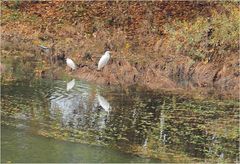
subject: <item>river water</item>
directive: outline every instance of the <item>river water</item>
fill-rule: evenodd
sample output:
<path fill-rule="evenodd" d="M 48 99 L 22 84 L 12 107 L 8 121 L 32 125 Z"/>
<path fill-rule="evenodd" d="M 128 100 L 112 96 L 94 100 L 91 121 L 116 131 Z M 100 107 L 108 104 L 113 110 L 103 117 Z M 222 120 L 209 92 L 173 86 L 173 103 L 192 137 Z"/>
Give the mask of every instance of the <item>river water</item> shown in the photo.
<path fill-rule="evenodd" d="M 1 158 L 2 162 L 60 162 L 149 162 L 239 162 L 239 103 L 235 100 L 195 99 L 169 92 L 154 92 L 135 86 L 125 89 L 117 87 L 102 86 L 71 78 L 64 68 L 54 72 L 51 67 L 45 72 L 45 76 L 39 76 L 40 70 L 47 66 L 40 60 L 15 57 L 3 59 L 6 69 L 1 75 Z"/>

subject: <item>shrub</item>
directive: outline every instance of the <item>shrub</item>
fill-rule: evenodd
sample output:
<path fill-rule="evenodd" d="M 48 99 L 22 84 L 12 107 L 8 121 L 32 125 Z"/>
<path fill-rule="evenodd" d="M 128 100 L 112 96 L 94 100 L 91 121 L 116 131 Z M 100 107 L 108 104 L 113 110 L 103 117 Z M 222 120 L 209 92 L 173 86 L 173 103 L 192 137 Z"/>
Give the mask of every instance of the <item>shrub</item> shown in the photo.
<path fill-rule="evenodd" d="M 203 59 L 207 57 L 212 57 L 226 55 L 232 52 L 236 52 L 238 50 L 239 30 L 240 19 L 239 18 L 239 11 L 237 7 L 233 5 L 226 5 L 225 10 L 221 13 L 219 13 L 215 10 L 213 10 L 210 17 L 198 17 L 194 20 L 188 21 L 179 21 L 171 22 L 171 24 L 167 24 L 164 26 L 164 30 L 168 37 L 168 42 L 171 48 L 177 53 L 182 53 L 189 56 L 195 60 L 199 60 Z"/>

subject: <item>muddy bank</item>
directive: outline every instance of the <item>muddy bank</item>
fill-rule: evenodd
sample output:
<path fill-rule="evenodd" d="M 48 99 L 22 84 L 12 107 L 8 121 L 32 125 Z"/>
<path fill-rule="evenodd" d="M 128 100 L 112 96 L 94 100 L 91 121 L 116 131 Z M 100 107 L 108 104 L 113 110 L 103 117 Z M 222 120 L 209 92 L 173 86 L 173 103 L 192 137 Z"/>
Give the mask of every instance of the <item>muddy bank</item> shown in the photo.
<path fill-rule="evenodd" d="M 215 62 L 211 62 L 207 63 L 203 61 L 191 64 L 191 59 L 183 56 L 179 56 L 178 58 L 167 58 L 159 60 L 153 61 L 149 64 L 142 66 L 136 62 L 137 63 L 131 63 L 121 59 L 112 59 L 106 67 L 101 71 L 96 71 L 96 66 L 97 60 L 92 62 L 93 64 L 86 65 L 79 68 L 78 67 L 77 71 L 72 75 L 78 78 L 83 79 L 105 85 L 120 85 L 124 87 L 136 84 L 152 89 L 165 89 L 169 90 L 184 89 L 188 89 L 188 90 L 200 88 L 209 91 L 217 91 L 221 95 L 226 95 L 235 97 L 239 97 L 240 82 L 239 84 L 240 77 L 239 66 L 240 62 L 237 54 L 234 54 L 221 61 Z"/>
<path fill-rule="evenodd" d="M 213 61 L 195 61 L 188 57 L 180 54 L 174 55 L 163 56 L 159 59 L 155 58 L 151 59 L 148 58 L 146 63 L 139 62 L 138 60 L 134 61 L 129 61 L 126 54 L 125 58 L 118 55 L 118 52 L 114 52 L 108 64 L 101 71 L 97 71 L 97 64 L 101 55 L 93 53 L 80 53 L 72 59 L 79 65 L 78 69 L 71 73 L 68 68 L 65 72 L 78 79 L 81 79 L 104 85 L 117 85 L 125 88 L 132 85 L 138 85 L 155 90 L 165 90 L 178 91 L 182 92 L 186 90 L 191 93 L 191 92 L 199 89 L 208 94 L 214 94 L 220 96 L 238 98 L 239 96 L 240 82 L 240 63 L 238 54 L 232 54 L 227 57 L 216 59 Z M 60 48 L 56 48 L 55 53 L 46 54 L 42 53 L 37 45 L 32 46 L 28 49 L 24 47 L 29 47 L 28 42 L 23 40 L 20 35 L 18 37 L 18 48 L 14 47 L 14 41 L 10 39 L 2 39 L 2 45 L 4 46 L 12 43 L 13 49 L 8 49 L 8 51 L 3 50 L 3 57 L 22 51 L 24 56 L 29 58 L 29 60 L 35 56 L 40 56 L 46 63 L 51 64 L 51 62 L 56 63 L 61 63 L 65 65 L 63 54 Z M 4 65 L 1 65 L 1 72 L 4 71 Z M 70 49 L 74 49 L 74 47 L 67 47 Z M 49 61 L 51 57 L 54 61 Z M 39 72 L 35 75 L 39 76 Z M 57 74 L 53 76 L 57 78 Z M 68 56 L 70 55 L 66 54 L 64 55 Z M 90 56 L 86 57 L 86 54 Z M 45 70 L 41 71 L 45 73 Z M 44 78 L 45 75 L 41 76 Z"/>

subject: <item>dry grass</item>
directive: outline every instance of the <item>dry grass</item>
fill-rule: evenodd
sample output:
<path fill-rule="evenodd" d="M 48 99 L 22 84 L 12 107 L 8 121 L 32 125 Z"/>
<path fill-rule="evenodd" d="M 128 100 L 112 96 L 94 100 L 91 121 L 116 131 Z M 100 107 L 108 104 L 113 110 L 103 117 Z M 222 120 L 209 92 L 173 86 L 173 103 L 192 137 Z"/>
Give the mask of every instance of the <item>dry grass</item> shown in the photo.
<path fill-rule="evenodd" d="M 98 58 L 107 48 L 115 51 L 115 57 L 124 59 L 133 63 L 137 62 L 144 65 L 163 56 L 183 54 L 190 57 L 195 60 L 203 59 L 212 55 L 226 54 L 238 50 L 238 39 L 239 9 L 235 3 L 216 3 L 200 2 L 196 3 L 184 2 L 180 3 L 162 2 L 118 2 L 98 2 L 94 3 L 88 2 L 69 2 L 71 3 L 57 2 L 51 3 L 45 2 L 41 3 L 17 2 L 7 3 L 9 5 L 3 5 L 2 10 L 3 15 L 2 22 L 3 33 L 12 33 L 14 36 L 31 37 L 31 43 L 51 46 L 52 42 L 49 38 L 45 40 L 38 39 L 44 36 L 50 36 L 55 38 L 57 52 L 63 50 L 70 56 L 76 59 L 88 52 Z M 211 27 L 213 30 L 212 35 L 208 38 L 206 37 Z M 219 9 L 223 13 L 218 13 Z M 211 18 L 210 23 L 207 18 Z M 160 13 L 158 9 L 162 9 Z"/>

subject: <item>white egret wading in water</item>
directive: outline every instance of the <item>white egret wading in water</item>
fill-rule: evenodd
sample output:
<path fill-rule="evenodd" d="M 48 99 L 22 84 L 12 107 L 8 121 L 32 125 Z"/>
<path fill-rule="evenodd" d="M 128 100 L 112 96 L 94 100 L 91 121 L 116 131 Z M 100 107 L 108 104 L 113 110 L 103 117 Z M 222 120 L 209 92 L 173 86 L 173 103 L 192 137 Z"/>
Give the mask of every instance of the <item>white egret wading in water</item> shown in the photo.
<path fill-rule="evenodd" d="M 100 59 L 98 63 L 98 69 L 96 70 L 101 70 L 108 62 L 110 58 L 110 51 L 106 51 L 102 57 Z"/>
<path fill-rule="evenodd" d="M 73 62 L 74 61 L 69 58 L 66 59 L 67 67 L 68 65 L 71 69 L 75 70 L 77 67 L 75 63 Z"/>

